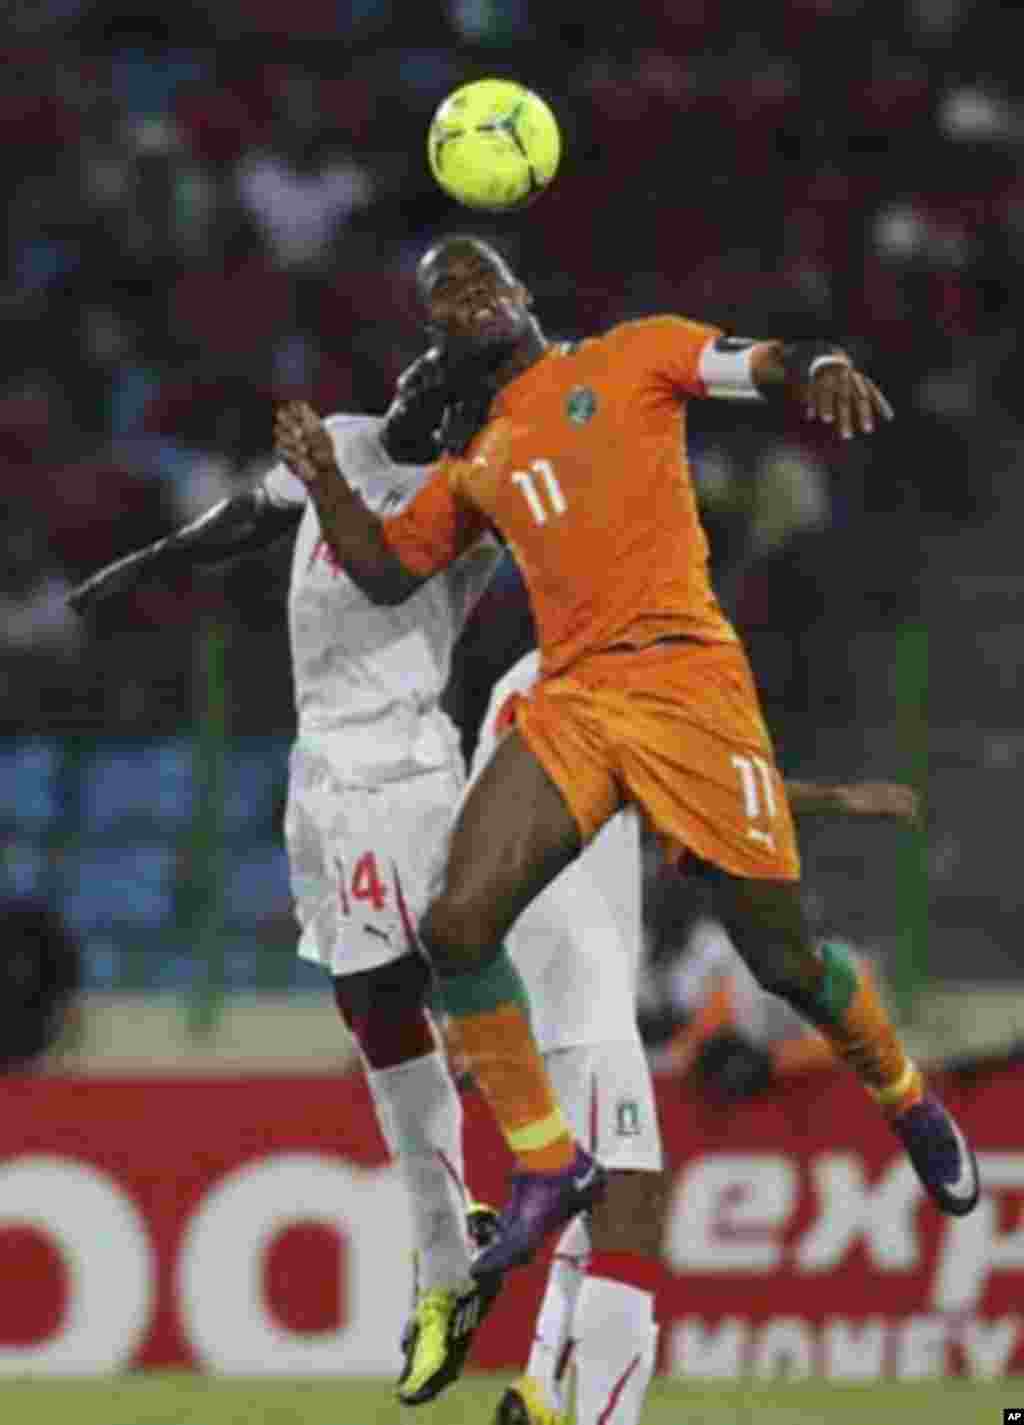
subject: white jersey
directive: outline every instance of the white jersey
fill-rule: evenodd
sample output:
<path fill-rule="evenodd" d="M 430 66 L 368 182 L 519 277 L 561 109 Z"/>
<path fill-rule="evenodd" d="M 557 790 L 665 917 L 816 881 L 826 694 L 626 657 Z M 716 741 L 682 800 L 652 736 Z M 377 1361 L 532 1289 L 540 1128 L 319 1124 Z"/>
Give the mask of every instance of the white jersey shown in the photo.
<path fill-rule="evenodd" d="M 264 476 L 264 488 L 276 506 L 306 504 L 293 553 L 289 607 L 290 634 L 298 725 L 297 751 L 328 759 L 335 775 L 348 784 L 369 786 L 442 768 L 460 760 L 455 727 L 437 705 L 449 676 L 452 650 L 469 613 L 501 558 L 496 542 L 484 539 L 448 569 L 427 582 L 402 604 L 392 607 L 372 604 L 336 563 L 321 535 L 317 511 L 302 484 L 282 463 Z M 372 511 L 390 515 L 404 508 L 428 476 L 425 467 L 396 465 L 387 455 L 378 437 L 383 418 L 337 414 L 325 420 L 342 473 Z"/>
<path fill-rule="evenodd" d="M 639 819 L 636 808 L 627 808 L 612 817 L 578 858 L 521 913 L 506 941 L 530 995 L 534 1035 L 542 1052 L 584 1044 L 639 1040 L 635 1016 L 637 975 L 642 942 L 642 900 Z M 497 715 L 512 694 L 526 694 L 538 675 L 539 656 L 535 651 L 518 662 L 494 687 L 473 760 L 471 781 L 477 777 L 495 749 Z"/>

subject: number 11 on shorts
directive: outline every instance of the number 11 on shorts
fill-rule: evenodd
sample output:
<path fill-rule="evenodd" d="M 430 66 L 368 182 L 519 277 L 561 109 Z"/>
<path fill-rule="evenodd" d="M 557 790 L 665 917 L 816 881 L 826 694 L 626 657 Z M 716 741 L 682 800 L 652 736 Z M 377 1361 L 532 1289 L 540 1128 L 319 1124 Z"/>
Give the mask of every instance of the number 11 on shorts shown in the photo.
<path fill-rule="evenodd" d="M 732 755 L 731 760 L 739 775 L 747 820 L 751 823 L 764 820 L 773 821 L 778 810 L 773 783 L 773 770 L 763 757 Z M 774 835 L 769 831 L 750 825 L 748 829 L 748 837 L 760 841 L 774 849 Z"/>

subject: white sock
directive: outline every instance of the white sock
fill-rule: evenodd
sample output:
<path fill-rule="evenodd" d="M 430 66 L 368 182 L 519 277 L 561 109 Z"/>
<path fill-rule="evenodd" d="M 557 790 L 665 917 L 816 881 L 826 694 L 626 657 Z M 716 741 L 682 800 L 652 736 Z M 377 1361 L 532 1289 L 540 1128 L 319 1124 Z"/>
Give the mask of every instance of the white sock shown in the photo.
<path fill-rule="evenodd" d="M 582 1284 L 574 1321 L 576 1384 L 576 1425 L 637 1425 L 654 1365 L 658 1331 L 653 1319 L 653 1299 L 651 1293 L 609 1278 L 588 1276 Z"/>
<path fill-rule="evenodd" d="M 387 1069 L 367 1069 L 367 1077 L 383 1135 L 404 1180 L 410 1201 L 415 1245 L 419 1252 L 419 1288 L 466 1286 L 469 1282 L 470 1248 L 465 1225 L 466 1200 L 461 1140 L 462 1107 L 442 1054 L 436 1051 Z"/>
<path fill-rule="evenodd" d="M 584 1281 L 590 1254 L 589 1234 L 582 1214 L 571 1221 L 558 1241 L 549 1272 L 544 1296 L 537 1317 L 534 1337 L 525 1372 L 541 1385 L 550 1409 L 567 1412 L 571 1373 L 567 1368 L 566 1355 L 580 1291 Z"/>

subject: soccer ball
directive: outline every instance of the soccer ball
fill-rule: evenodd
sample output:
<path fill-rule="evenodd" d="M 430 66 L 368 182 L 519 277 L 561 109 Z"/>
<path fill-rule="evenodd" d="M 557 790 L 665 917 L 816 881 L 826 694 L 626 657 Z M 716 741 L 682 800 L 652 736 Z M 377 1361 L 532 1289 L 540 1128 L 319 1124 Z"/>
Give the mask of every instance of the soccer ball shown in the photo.
<path fill-rule="evenodd" d="M 436 181 L 456 201 L 470 208 L 499 212 L 520 208 L 533 200 L 554 179 L 562 146 L 558 124 L 549 106 L 538 95 L 515 82 L 499 79 L 484 79 L 467 84 L 450 94 L 437 109 L 429 127 L 427 144 L 429 164 Z"/>

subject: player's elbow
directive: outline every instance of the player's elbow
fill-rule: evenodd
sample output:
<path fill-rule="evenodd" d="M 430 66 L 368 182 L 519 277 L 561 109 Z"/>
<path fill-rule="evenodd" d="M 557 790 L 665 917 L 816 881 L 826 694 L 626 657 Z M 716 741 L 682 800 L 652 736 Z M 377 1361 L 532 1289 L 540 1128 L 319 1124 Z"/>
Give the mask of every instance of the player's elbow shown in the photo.
<path fill-rule="evenodd" d="M 329 542 L 334 558 L 361 592 L 372 603 L 383 606 L 396 606 L 404 603 L 423 581 L 424 577 L 408 569 L 382 537 L 378 522 L 368 530 L 360 533 L 356 537 L 340 538 L 333 534 Z"/>
<path fill-rule="evenodd" d="M 349 568 L 350 575 L 361 591 L 373 603 L 381 606 L 394 607 L 403 604 L 424 582 L 422 578 L 405 569 L 396 562 L 394 566 L 361 570 Z"/>

